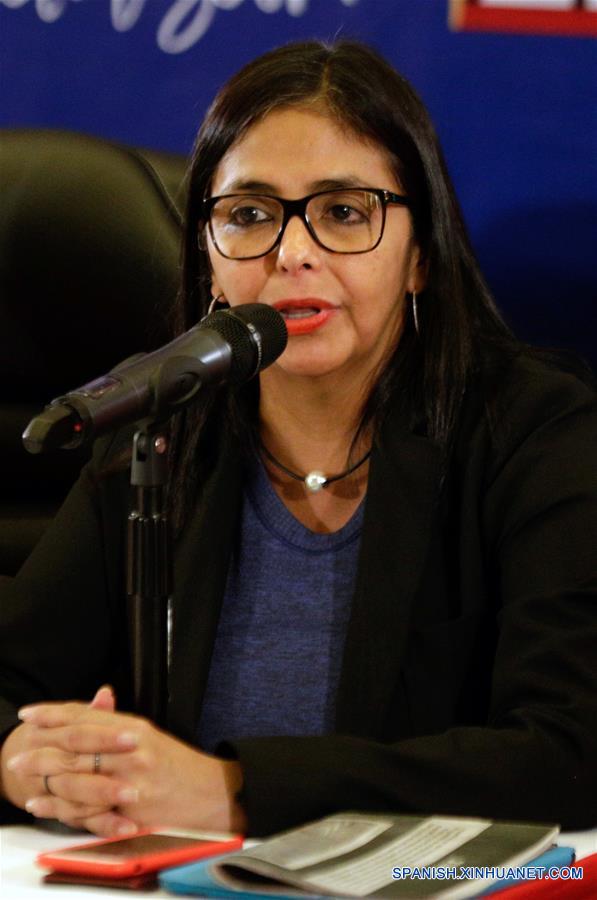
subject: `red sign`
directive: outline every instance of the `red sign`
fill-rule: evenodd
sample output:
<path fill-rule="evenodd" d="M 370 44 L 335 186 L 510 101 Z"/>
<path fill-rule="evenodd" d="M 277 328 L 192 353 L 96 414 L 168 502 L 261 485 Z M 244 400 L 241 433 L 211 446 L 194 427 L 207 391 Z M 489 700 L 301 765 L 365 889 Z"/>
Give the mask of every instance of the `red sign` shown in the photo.
<path fill-rule="evenodd" d="M 464 30 L 586 36 L 597 36 L 597 0 L 450 0 L 450 21 L 453 28 Z"/>

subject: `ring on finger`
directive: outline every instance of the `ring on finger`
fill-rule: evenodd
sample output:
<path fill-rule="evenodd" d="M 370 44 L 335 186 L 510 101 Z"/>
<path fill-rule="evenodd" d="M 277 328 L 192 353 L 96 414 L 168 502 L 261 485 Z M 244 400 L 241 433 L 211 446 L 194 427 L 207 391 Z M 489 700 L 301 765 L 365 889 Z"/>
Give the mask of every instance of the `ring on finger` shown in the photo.
<path fill-rule="evenodd" d="M 99 774 L 101 770 L 101 753 L 95 752 L 93 759 L 93 774 Z"/>
<path fill-rule="evenodd" d="M 43 778 L 43 782 L 45 790 L 46 793 L 51 796 L 55 796 L 54 792 L 51 789 L 49 782 L 50 775 L 44 775 Z"/>

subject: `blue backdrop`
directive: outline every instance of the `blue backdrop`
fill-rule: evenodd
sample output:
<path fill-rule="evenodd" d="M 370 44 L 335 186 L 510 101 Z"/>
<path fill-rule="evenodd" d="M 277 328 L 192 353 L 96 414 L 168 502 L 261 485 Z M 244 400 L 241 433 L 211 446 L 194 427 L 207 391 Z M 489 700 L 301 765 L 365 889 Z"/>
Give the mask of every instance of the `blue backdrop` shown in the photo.
<path fill-rule="evenodd" d="M 341 35 L 361 38 L 378 48 L 415 84 L 434 117 L 480 260 L 502 308 L 519 333 L 531 340 L 576 348 L 597 363 L 593 305 L 597 299 L 597 87 L 596 44 L 590 37 L 450 30 L 448 0 L 4 0 L 0 0 L 1 85 L 0 124 L 60 127 L 89 132 L 148 147 L 187 152 L 204 111 L 220 83 L 246 61 L 270 47 L 292 39 Z M 530 6 L 541 7 L 541 0 L 528 0 Z"/>

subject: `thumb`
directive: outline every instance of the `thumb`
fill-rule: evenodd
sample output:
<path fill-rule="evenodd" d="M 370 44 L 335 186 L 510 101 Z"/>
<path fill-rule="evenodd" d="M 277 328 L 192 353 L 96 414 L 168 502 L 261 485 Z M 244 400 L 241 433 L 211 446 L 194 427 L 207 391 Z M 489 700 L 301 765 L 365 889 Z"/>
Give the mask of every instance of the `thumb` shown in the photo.
<path fill-rule="evenodd" d="M 91 708 L 114 712 L 116 705 L 116 700 L 113 689 L 110 685 L 102 685 L 97 691 L 90 704 Z"/>

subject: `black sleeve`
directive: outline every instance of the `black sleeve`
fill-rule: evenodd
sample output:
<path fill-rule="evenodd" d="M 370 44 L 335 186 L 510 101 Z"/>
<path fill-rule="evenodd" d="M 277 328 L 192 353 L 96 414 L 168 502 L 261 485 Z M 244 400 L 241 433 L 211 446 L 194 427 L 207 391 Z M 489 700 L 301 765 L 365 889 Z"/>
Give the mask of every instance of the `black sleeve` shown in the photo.
<path fill-rule="evenodd" d="M 519 397 L 512 393 L 508 420 L 494 432 L 478 512 L 490 562 L 486 568 L 498 598 L 498 644 L 491 666 L 491 701 L 482 725 L 458 725 L 438 734 L 417 736 L 386 744 L 343 735 L 316 737 L 276 737 L 235 740 L 221 750 L 239 760 L 245 777 L 241 799 L 247 811 L 251 834 L 262 835 L 341 809 L 417 811 L 558 822 L 565 828 L 593 827 L 597 821 L 597 507 L 597 411 L 594 394 L 569 379 L 557 384 L 547 397 L 539 388 Z"/>
<path fill-rule="evenodd" d="M 127 655 L 125 595 L 122 562 L 123 538 L 126 521 L 126 475 L 118 474 L 98 480 L 97 473 L 103 463 L 106 448 L 104 443 L 97 448 L 92 462 L 85 468 L 53 522 L 16 577 L 3 584 L 0 613 L 0 736 L 16 724 L 16 711 L 23 704 L 43 700 L 88 700 L 102 683 L 124 684 Z"/>

